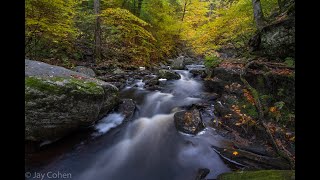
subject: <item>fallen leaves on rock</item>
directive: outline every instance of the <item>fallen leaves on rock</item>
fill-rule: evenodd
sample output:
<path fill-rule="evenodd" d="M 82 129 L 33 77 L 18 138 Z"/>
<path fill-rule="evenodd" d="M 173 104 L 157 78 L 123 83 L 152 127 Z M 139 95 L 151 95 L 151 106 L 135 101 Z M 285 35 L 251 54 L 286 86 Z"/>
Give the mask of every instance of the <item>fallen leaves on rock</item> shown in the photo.
<path fill-rule="evenodd" d="M 239 153 L 236 151 L 235 150 L 232 154 L 235 156 L 237 156 Z"/>
<path fill-rule="evenodd" d="M 247 101 L 253 105 L 255 104 L 255 102 L 254 98 L 251 94 L 247 89 L 243 89 L 243 92 L 245 97 Z"/>

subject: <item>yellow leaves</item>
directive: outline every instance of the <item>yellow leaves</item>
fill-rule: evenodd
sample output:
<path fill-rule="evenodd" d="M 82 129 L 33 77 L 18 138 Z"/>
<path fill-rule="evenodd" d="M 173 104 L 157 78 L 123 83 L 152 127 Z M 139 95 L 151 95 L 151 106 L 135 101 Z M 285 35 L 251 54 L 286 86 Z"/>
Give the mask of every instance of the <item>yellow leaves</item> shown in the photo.
<path fill-rule="evenodd" d="M 228 114 L 223 117 L 227 118 L 230 118 L 232 115 L 233 114 Z"/>
<path fill-rule="evenodd" d="M 291 141 L 295 141 L 295 136 L 292 137 L 288 139 Z"/>
<path fill-rule="evenodd" d="M 116 24 L 117 25 L 129 23 L 135 24 L 144 27 L 151 27 L 151 25 L 134 15 L 132 13 L 125 9 L 117 8 L 107 8 L 106 10 L 102 11 L 100 16 L 105 18 L 105 21 L 108 23 Z"/>
<path fill-rule="evenodd" d="M 237 156 L 239 153 L 236 151 L 235 150 L 232 154 L 235 156 Z"/>
<path fill-rule="evenodd" d="M 251 126 L 256 124 L 256 121 L 251 117 L 244 113 L 241 113 L 240 107 L 237 105 L 233 105 L 232 104 L 231 109 L 234 113 L 240 117 L 240 118 L 235 124 L 236 126 L 240 126 L 244 124 Z M 227 114 L 229 115 L 228 118 L 232 117 L 231 116 L 231 114 Z"/>
<path fill-rule="evenodd" d="M 240 122 L 234 124 L 237 126 L 243 125 L 241 124 L 243 123 L 238 123 Z"/>
<path fill-rule="evenodd" d="M 273 113 L 277 111 L 277 108 L 275 107 L 271 107 L 270 106 L 269 111 Z"/>

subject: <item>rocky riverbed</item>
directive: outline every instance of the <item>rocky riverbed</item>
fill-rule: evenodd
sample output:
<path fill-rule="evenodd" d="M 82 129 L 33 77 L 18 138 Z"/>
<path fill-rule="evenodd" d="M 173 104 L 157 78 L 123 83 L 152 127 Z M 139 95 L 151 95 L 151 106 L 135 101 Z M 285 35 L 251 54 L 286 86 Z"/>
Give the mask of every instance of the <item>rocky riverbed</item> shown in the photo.
<path fill-rule="evenodd" d="M 90 69 L 79 67 L 71 71 L 33 61 L 26 61 L 26 96 L 33 95 L 35 97 L 26 99 L 27 110 L 26 119 L 27 130 L 30 135 L 26 140 L 39 143 L 61 139 L 55 143 L 43 146 L 35 153 L 28 153 L 26 161 L 27 166 L 26 170 L 34 172 L 39 171 L 58 170 L 72 165 L 73 169 L 67 168 L 71 172 L 79 179 L 85 179 L 90 176 L 96 179 L 107 176 L 113 179 L 122 179 L 129 176 L 133 179 L 147 178 L 152 179 L 173 179 L 217 178 L 219 174 L 235 170 L 280 169 L 291 169 L 290 164 L 284 159 L 278 156 L 264 135 L 260 137 L 261 131 L 255 124 L 256 119 L 240 109 L 239 102 L 244 102 L 241 107 L 246 106 L 250 107 L 245 90 L 239 78 L 239 73 L 245 64 L 231 61 L 213 69 L 205 68 L 202 61 L 179 57 L 173 66 L 178 68 L 172 70 L 170 65 L 161 64 L 151 69 L 141 68 L 127 70 L 118 68 L 97 67 Z M 278 89 L 284 84 L 273 84 L 272 78 L 279 79 L 272 75 L 261 83 L 256 71 L 257 67 L 253 67 L 252 71 L 247 76 L 251 84 L 257 83 L 255 87 L 263 89 L 262 85 Z M 285 149 L 294 154 L 294 149 L 290 149 L 290 140 L 288 144 L 283 143 Z M 71 159 L 87 164 L 75 166 Z M 46 87 L 57 88 L 51 95 Z M 289 129 L 284 130 L 276 133 L 288 133 Z M 137 167 L 133 168 L 138 161 L 142 164 Z M 289 77 L 287 85 L 292 85 Z M 293 99 L 287 99 L 288 105 Z M 295 135 L 291 133 L 290 139 Z M 70 126 L 66 120 L 70 120 Z M 182 168 L 185 173 L 181 174 Z"/>

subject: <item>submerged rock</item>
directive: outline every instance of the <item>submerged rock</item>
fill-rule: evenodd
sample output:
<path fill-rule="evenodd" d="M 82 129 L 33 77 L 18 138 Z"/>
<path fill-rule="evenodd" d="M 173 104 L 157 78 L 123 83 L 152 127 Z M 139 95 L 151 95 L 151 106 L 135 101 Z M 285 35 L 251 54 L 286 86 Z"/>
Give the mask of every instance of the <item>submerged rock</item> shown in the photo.
<path fill-rule="evenodd" d="M 205 78 L 207 75 L 205 71 L 205 69 L 192 69 L 191 68 L 190 73 L 194 75 L 192 76 L 200 76 L 201 78 Z"/>
<path fill-rule="evenodd" d="M 124 115 L 125 116 L 124 121 L 127 122 L 131 120 L 132 119 L 136 109 L 136 103 L 131 99 L 123 99 L 121 103 L 120 102 L 118 109 L 117 107 L 117 111 Z"/>
<path fill-rule="evenodd" d="M 25 60 L 25 139 L 27 140 L 40 142 L 56 140 L 81 127 L 90 125 L 107 114 L 111 110 L 115 107 L 118 102 L 118 90 L 115 86 L 100 80 L 88 76 L 84 74 L 69 70 L 62 67 L 51 65 L 37 61 Z"/>
<path fill-rule="evenodd" d="M 192 134 L 197 134 L 197 133 L 205 128 L 204 124 L 203 124 L 201 116 L 199 110 L 195 109 L 188 111 L 181 111 L 174 114 L 174 123 L 177 130 L 185 133 Z"/>
<path fill-rule="evenodd" d="M 176 80 L 181 78 L 179 74 L 173 71 L 169 70 L 162 69 L 158 71 L 160 72 L 159 73 L 158 77 L 163 79 L 172 80 L 176 79 Z"/>
<path fill-rule="evenodd" d="M 210 173 L 210 170 L 206 168 L 202 168 L 198 170 L 198 173 L 195 179 L 196 180 L 204 180 L 206 176 Z"/>

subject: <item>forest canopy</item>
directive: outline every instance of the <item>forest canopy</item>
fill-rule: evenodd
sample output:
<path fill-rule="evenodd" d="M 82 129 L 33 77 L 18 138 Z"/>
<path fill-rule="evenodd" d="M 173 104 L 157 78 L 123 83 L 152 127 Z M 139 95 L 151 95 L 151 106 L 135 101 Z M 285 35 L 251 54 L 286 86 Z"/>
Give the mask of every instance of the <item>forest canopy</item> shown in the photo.
<path fill-rule="evenodd" d="M 249 39 L 257 29 L 255 24 L 252 4 L 252 0 L 26 0 L 26 18 L 25 51 L 26 57 L 45 61 L 56 60 L 67 63 L 73 60 L 96 62 L 113 61 L 141 65 L 160 61 L 177 55 L 182 52 L 181 48 L 188 47 L 197 55 L 206 55 L 212 53 L 221 47 L 228 46 L 245 49 Z M 279 0 L 261 0 L 264 16 L 268 17 L 274 12 L 279 10 Z"/>

